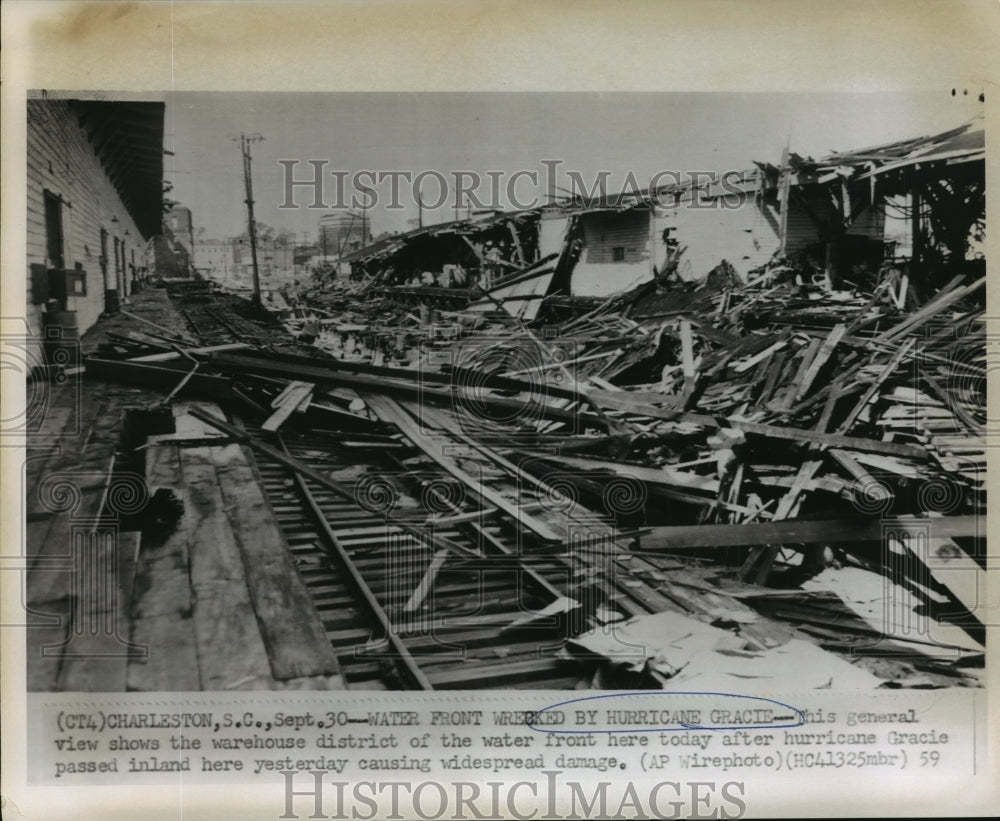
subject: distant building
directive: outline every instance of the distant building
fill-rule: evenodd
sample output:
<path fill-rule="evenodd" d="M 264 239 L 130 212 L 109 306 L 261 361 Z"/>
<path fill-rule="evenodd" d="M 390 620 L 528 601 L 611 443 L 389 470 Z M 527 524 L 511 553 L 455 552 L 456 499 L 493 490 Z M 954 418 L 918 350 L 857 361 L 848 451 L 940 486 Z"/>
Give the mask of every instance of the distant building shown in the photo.
<path fill-rule="evenodd" d="M 189 264 L 195 264 L 194 251 L 195 245 L 193 227 L 192 213 L 189 208 L 182 206 L 175 206 L 168 211 L 164 219 L 164 223 L 172 235 L 176 243 L 179 243 L 188 254 Z"/>
<path fill-rule="evenodd" d="M 238 239 L 194 239 L 194 255 L 197 262 L 194 267 L 202 276 L 222 284 L 230 283 L 237 278 L 240 272 L 238 264 L 239 258 Z"/>
<path fill-rule="evenodd" d="M 372 242 L 370 220 L 364 212 L 339 212 L 321 217 L 319 223 L 319 240 L 317 244 L 319 252 L 325 256 L 341 256 L 358 250 Z"/>
<path fill-rule="evenodd" d="M 253 288 L 253 266 L 252 255 L 248 235 L 242 235 L 225 239 L 199 238 L 194 240 L 194 250 L 197 263 L 193 268 L 201 275 L 229 288 L 244 289 Z M 302 250 L 294 244 L 292 235 L 283 233 L 271 235 L 270 229 L 266 229 L 257 239 L 257 259 L 261 288 L 265 290 L 278 288 L 293 284 L 301 267 L 298 257 Z"/>

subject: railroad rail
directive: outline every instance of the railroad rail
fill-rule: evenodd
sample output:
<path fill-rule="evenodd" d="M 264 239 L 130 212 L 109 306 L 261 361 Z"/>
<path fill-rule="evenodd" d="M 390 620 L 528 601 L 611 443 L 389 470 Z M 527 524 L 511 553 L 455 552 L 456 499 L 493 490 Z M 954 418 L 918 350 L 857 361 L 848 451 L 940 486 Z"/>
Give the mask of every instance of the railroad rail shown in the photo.
<path fill-rule="evenodd" d="M 671 558 L 636 555 L 616 525 L 614 502 L 597 514 L 574 499 L 573 483 L 538 475 L 463 431 L 449 411 L 411 397 L 395 399 L 359 386 L 356 394 L 392 437 L 306 432 L 295 424 L 278 433 L 253 427 L 246 419 L 237 426 L 192 409 L 191 414 L 248 446 L 286 544 L 274 547 L 291 551 L 337 657 L 345 686 L 364 690 L 517 688 L 569 690 L 592 680 L 596 665 L 577 655 L 561 652 L 569 639 L 588 629 L 634 616 L 667 610 L 703 614 L 720 604 L 709 595 L 688 596 L 663 584 L 662 568 L 671 566 Z M 185 312 L 194 332 L 207 341 L 234 335 L 215 312 L 197 306 Z M 259 408 L 268 406 L 280 382 L 265 378 L 254 395 Z M 644 498 L 628 498 L 623 504 L 642 507 Z"/>

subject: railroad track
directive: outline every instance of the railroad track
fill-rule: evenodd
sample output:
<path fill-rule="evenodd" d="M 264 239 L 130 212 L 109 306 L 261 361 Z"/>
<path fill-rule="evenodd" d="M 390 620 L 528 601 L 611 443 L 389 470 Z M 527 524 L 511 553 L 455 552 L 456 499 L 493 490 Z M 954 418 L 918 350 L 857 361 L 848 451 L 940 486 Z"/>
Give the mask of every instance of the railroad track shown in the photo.
<path fill-rule="evenodd" d="M 584 671 L 577 665 L 554 657 L 571 627 L 558 607 L 552 615 L 540 615 L 564 597 L 570 580 L 565 563 L 556 557 L 517 557 L 516 541 L 503 534 L 503 526 L 467 521 L 468 511 L 442 517 L 448 499 L 435 497 L 442 492 L 442 477 L 413 475 L 409 480 L 426 491 L 387 521 L 393 490 L 376 472 L 370 483 L 356 485 L 364 506 L 296 473 L 280 462 L 258 453 L 256 459 L 262 481 L 286 540 L 321 617 L 349 689 L 473 689 L 491 687 L 574 688 Z M 314 469 L 336 474 L 355 462 L 353 454 L 337 454 L 328 440 L 304 438 L 286 446 L 289 455 Z M 432 529 L 437 544 L 448 543 L 447 554 L 420 533 L 426 531 L 429 517 L 443 521 Z"/>
<path fill-rule="evenodd" d="M 191 302 L 180 310 L 190 328 L 206 345 L 236 342 L 251 342 L 262 347 L 267 347 L 269 343 L 283 341 L 275 337 L 274 332 L 252 321 L 242 317 L 226 306 Z M 285 336 L 282 332 L 279 337 Z"/>
<path fill-rule="evenodd" d="M 592 665 L 558 655 L 566 640 L 592 626 L 665 609 L 685 610 L 633 575 L 636 570 L 658 573 L 655 563 L 629 555 L 609 518 L 594 514 L 546 482 L 536 479 L 448 425 L 448 418 L 427 409 L 427 420 L 440 426 L 433 436 L 442 448 L 435 461 L 413 444 L 429 448 L 421 431 L 410 424 L 417 406 L 383 402 L 366 395 L 365 400 L 382 415 L 393 409 L 395 426 L 403 432 L 400 449 L 367 452 L 316 433 L 277 438 L 281 450 L 254 449 L 262 484 L 334 648 L 347 686 L 360 689 L 574 688 L 592 673 Z M 247 430 L 253 440 L 264 440 L 259 431 Z"/>
<path fill-rule="evenodd" d="M 365 442 L 317 433 L 288 433 L 274 437 L 246 424 L 262 485 L 336 654 L 345 684 L 351 689 L 570 689 L 593 676 L 593 665 L 559 656 L 566 639 L 607 621 L 671 609 L 684 612 L 685 606 L 657 591 L 658 583 L 639 578 L 643 572 L 657 576 L 659 560 L 631 557 L 610 516 L 594 514 L 575 501 L 571 484 L 540 480 L 463 433 L 445 411 L 374 394 L 361 394 L 371 411 L 400 431 L 392 448 L 365 447 Z M 183 312 L 193 331 L 206 341 L 228 341 L 234 334 L 215 311 L 195 305 Z"/>

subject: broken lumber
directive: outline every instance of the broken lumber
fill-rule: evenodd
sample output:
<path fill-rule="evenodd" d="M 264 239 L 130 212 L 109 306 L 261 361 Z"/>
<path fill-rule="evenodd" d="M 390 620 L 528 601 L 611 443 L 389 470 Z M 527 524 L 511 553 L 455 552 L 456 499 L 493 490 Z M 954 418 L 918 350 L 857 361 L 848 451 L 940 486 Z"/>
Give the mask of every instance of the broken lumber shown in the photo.
<path fill-rule="evenodd" d="M 641 550 L 669 550 L 681 548 L 745 546 L 770 544 L 880 542 L 885 532 L 927 534 L 932 538 L 983 537 L 985 533 L 985 521 L 977 514 L 935 518 L 905 517 L 894 519 L 789 520 L 763 523 L 694 525 L 645 528 L 640 532 Z"/>
<path fill-rule="evenodd" d="M 700 413 L 676 410 L 630 400 L 628 392 L 595 392 L 590 392 L 590 396 L 598 405 L 667 421 L 685 422 L 714 428 L 730 427 L 742 430 L 747 433 L 773 438 L 805 442 L 842 448 L 926 460 L 928 456 L 926 449 L 917 446 L 858 437 L 852 437 L 778 425 L 753 422 L 733 417 L 716 417 Z"/>
<path fill-rule="evenodd" d="M 179 392 L 185 395 L 195 395 L 223 402 L 231 401 L 233 397 L 232 381 L 226 377 L 191 372 L 170 367 L 163 364 L 153 365 L 129 361 L 86 358 L 85 363 L 87 375 L 91 377 L 170 392 L 177 386 L 178 379 L 186 373 L 192 373 Z"/>
<path fill-rule="evenodd" d="M 287 421 L 290 416 L 309 400 L 315 387 L 313 383 L 299 382 L 291 382 L 286 391 L 277 400 L 276 411 L 261 425 L 262 431 L 275 432 Z"/>
<path fill-rule="evenodd" d="M 405 436 L 429 457 L 474 493 L 493 506 L 505 512 L 545 541 L 556 542 L 562 541 L 562 536 L 543 522 L 528 514 L 517 504 L 473 477 L 460 468 L 457 462 L 446 453 L 447 448 L 440 440 L 436 441 L 426 435 L 404 409 L 390 398 L 368 394 L 361 396 L 372 410 L 382 421 L 396 425 Z"/>

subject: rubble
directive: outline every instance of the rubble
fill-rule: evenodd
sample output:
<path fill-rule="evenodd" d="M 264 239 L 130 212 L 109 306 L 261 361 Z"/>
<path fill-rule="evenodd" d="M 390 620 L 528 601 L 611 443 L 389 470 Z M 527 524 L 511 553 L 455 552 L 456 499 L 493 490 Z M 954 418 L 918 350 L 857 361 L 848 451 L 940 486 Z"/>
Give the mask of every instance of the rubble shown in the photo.
<path fill-rule="evenodd" d="M 820 246 L 807 253 L 779 254 L 744 277 L 725 261 L 695 280 L 678 277 L 685 249 L 674 244 L 653 277 L 608 293 L 575 295 L 566 286 L 580 257 L 581 226 L 592 205 L 563 205 L 557 245 L 539 226 L 556 220 L 542 210 L 456 221 L 387 240 L 349 255 L 358 275 L 318 284 L 277 322 L 268 312 L 200 287 L 167 286 L 188 327 L 169 329 L 143 319 L 143 330 L 113 335 L 84 361 L 85 377 L 153 387 L 170 400 L 209 400 L 216 410 L 192 407 L 189 416 L 279 467 L 375 617 L 377 628 L 349 630 L 351 642 L 388 643 L 404 661 L 389 686 L 487 686 L 505 676 L 518 683 L 725 688 L 729 676 L 768 680 L 810 665 L 809 687 L 907 686 L 906 682 L 976 685 L 986 643 L 980 608 L 985 570 L 985 278 L 977 264 L 923 265 L 918 279 L 893 257 L 863 276 L 831 277 Z M 421 663 L 428 649 L 413 624 L 462 605 L 442 594 L 469 574 L 521 573 L 532 581 L 530 617 L 512 607 L 513 587 L 497 587 L 495 609 L 464 615 L 463 626 L 475 634 L 471 664 L 437 668 Z M 558 656 L 540 660 L 523 649 L 522 632 L 570 637 Z M 914 147 L 827 159 L 837 169 L 877 156 L 896 169 Z M 847 173 L 798 158 L 795 173 L 840 179 Z M 367 569 L 368 548 L 392 555 L 401 571 Z M 339 525 L 311 495 L 323 490 L 339 499 Z M 645 647 L 620 671 L 621 642 Z M 345 452 L 370 469 L 343 474 Z M 578 665 L 603 661 L 599 673 Z"/>

